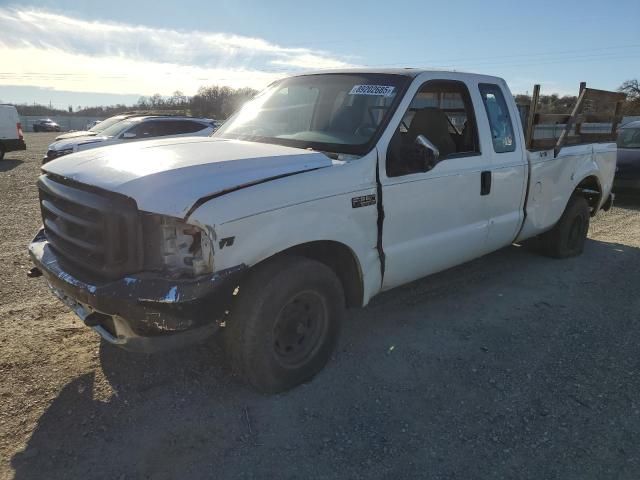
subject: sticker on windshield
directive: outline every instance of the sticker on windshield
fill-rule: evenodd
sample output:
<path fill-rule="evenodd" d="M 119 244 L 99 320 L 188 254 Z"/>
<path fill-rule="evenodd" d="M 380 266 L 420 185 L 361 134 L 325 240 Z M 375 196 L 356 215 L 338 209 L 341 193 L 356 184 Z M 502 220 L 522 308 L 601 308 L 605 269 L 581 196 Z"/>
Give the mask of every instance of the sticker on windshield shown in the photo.
<path fill-rule="evenodd" d="M 351 95 L 369 95 L 391 97 L 395 92 L 395 86 L 373 85 L 355 85 L 349 93 Z"/>

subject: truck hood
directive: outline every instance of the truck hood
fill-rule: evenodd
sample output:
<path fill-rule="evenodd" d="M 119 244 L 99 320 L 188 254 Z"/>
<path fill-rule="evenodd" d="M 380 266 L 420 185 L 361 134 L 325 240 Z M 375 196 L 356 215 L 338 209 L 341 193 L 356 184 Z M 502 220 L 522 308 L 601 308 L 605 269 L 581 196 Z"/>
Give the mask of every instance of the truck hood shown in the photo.
<path fill-rule="evenodd" d="M 64 138 L 56 141 L 49 146 L 49 150 L 53 150 L 57 151 L 69 149 L 78 147 L 89 144 L 103 142 L 109 139 L 110 137 L 94 135 L 85 135 L 81 135 L 68 138 Z"/>
<path fill-rule="evenodd" d="M 128 196 L 136 201 L 140 210 L 184 218 L 195 203 L 202 199 L 278 177 L 331 166 L 333 161 L 321 153 L 276 145 L 212 138 L 186 138 L 143 141 L 133 144 L 109 146 L 68 155 L 48 163 L 42 167 L 44 172 L 57 175 L 71 180 Z"/>

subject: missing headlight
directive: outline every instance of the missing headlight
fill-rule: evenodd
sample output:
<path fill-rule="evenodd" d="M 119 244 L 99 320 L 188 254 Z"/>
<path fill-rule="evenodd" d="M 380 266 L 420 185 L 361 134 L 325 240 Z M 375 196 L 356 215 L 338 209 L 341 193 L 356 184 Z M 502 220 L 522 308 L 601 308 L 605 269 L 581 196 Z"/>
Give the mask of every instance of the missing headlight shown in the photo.
<path fill-rule="evenodd" d="M 213 250 L 211 241 L 207 233 L 198 227 L 184 222 L 180 219 L 152 214 L 145 214 L 143 221 L 145 256 L 145 270 L 161 270 L 174 276 L 196 276 L 213 272 Z"/>

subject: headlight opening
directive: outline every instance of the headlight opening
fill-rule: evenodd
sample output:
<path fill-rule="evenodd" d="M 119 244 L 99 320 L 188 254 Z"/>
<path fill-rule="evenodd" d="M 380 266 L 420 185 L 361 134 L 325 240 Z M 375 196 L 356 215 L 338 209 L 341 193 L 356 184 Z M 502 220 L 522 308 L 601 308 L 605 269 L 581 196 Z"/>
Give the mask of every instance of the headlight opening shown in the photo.
<path fill-rule="evenodd" d="M 186 223 L 180 219 L 151 214 L 145 218 L 145 267 L 150 270 L 161 270 L 173 276 L 197 276 L 214 272 L 214 264 L 212 243 L 207 232 L 197 226 Z"/>

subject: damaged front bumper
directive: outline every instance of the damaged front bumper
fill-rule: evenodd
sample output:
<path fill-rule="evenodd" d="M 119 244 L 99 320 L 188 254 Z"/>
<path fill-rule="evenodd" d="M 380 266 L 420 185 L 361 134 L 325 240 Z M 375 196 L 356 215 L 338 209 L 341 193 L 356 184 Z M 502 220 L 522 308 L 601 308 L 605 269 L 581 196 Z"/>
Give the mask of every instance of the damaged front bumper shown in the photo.
<path fill-rule="evenodd" d="M 117 280 L 99 282 L 89 281 L 64 266 L 64 262 L 47 242 L 45 232 L 41 229 L 29 246 L 29 252 L 33 262 L 45 277 L 53 293 L 72 309 L 86 325 L 91 327 L 107 341 L 130 351 L 150 352 L 181 347 L 201 340 L 219 328 L 219 321 L 230 306 L 234 291 L 246 269 L 243 265 L 191 279 L 170 279 L 148 272 L 133 274 Z"/>

